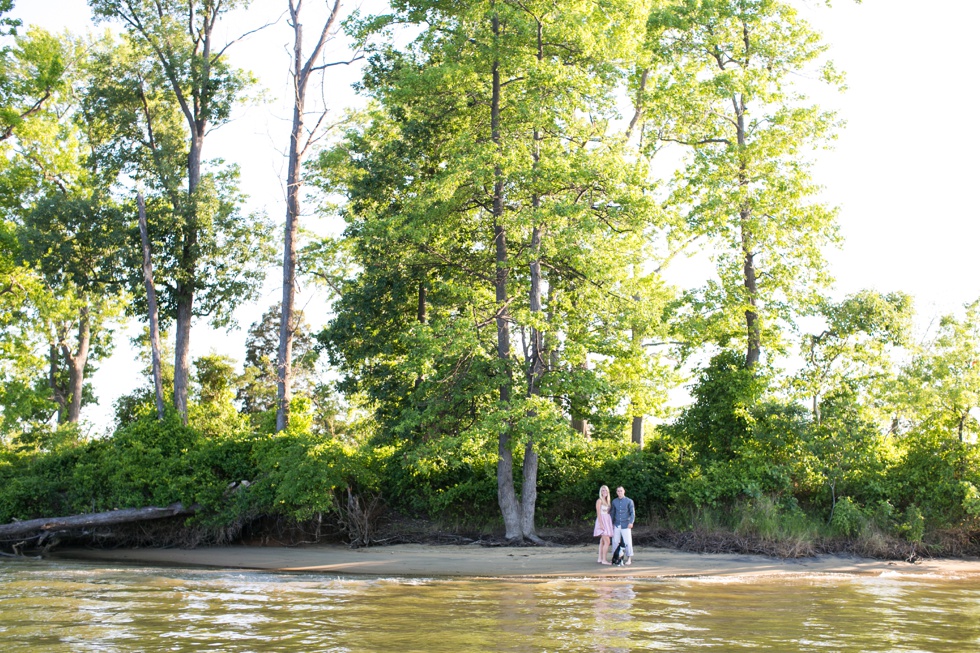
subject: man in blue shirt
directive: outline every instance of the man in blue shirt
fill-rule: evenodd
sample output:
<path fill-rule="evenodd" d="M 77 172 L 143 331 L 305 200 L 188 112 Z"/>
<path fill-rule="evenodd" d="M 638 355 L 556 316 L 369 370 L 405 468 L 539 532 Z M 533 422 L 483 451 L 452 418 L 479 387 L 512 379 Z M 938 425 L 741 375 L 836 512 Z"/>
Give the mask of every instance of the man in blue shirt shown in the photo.
<path fill-rule="evenodd" d="M 610 515 L 614 526 L 614 533 L 611 546 L 614 552 L 622 539 L 626 558 L 625 565 L 631 565 L 633 555 L 632 536 L 631 532 L 635 519 L 635 509 L 633 501 L 625 496 L 625 489 L 620 485 L 616 490 L 617 497 L 611 501 Z"/>

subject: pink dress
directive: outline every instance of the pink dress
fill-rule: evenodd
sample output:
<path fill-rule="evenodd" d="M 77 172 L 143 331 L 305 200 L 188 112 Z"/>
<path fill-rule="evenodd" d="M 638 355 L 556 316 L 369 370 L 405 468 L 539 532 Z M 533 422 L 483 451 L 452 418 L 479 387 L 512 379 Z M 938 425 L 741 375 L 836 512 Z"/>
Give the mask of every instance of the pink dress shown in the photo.
<path fill-rule="evenodd" d="M 600 515 L 596 520 L 594 530 L 594 537 L 603 535 L 611 537 L 614 535 L 614 529 L 609 512 L 609 506 L 602 505 L 600 511 Z"/>

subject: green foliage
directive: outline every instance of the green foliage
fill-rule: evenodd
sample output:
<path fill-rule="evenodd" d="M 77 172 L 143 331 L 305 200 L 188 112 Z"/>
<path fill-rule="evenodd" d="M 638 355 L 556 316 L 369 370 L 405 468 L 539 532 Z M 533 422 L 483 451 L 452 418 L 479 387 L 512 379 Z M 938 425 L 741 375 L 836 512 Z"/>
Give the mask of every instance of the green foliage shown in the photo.
<path fill-rule="evenodd" d="M 642 522 L 655 515 L 664 516 L 672 506 L 670 487 L 679 474 L 676 463 L 663 440 L 651 439 L 643 450 L 619 440 L 595 440 L 589 442 L 570 440 L 564 447 L 550 449 L 542 455 L 539 482 L 539 507 L 542 523 L 550 525 L 574 524 L 584 518 L 587 522 L 594 519 L 594 504 L 600 485 L 607 485 L 612 489 L 621 484 L 635 504 L 638 518 Z"/>
<path fill-rule="evenodd" d="M 809 425 L 806 444 L 808 452 L 812 455 L 812 463 L 815 474 L 830 496 L 829 501 L 832 507 L 837 496 L 846 494 L 864 503 L 872 503 L 887 495 L 886 479 L 888 466 L 893 453 L 877 426 L 865 419 L 854 394 L 846 387 L 824 397 L 822 419 Z"/>
<path fill-rule="evenodd" d="M 663 442 L 653 441 L 643 452 L 633 445 L 607 440 L 582 441 L 567 434 L 543 449 L 539 461 L 538 492 L 539 522 L 544 525 L 575 525 L 594 518 L 594 503 L 600 485 L 623 485 L 636 504 L 639 517 L 665 513 L 670 507 L 669 485 L 678 472 Z M 496 441 L 488 437 L 482 438 L 482 444 L 472 438 L 442 438 L 417 445 L 404 445 L 400 448 L 388 447 L 382 477 L 383 494 L 393 507 L 409 514 L 478 527 L 497 524 Z M 518 454 L 516 465 L 522 461 Z"/>
<path fill-rule="evenodd" d="M 820 422 L 824 398 L 836 394 L 855 394 L 867 399 L 865 412 L 883 402 L 889 393 L 893 355 L 898 348 L 909 344 L 912 319 L 912 299 L 905 293 L 882 294 L 871 291 L 861 291 L 837 303 L 824 299 L 819 302 L 817 313 L 822 320 L 823 330 L 817 333 L 804 334 L 800 348 L 806 364 L 789 382 L 795 395 L 811 404 L 815 421 Z"/>
<path fill-rule="evenodd" d="M 15 36 L 13 47 L 0 47 L 0 143 L 10 138 L 19 131 L 60 92 L 66 88 L 66 74 L 71 58 L 61 39 L 41 29 L 32 28 L 24 35 L 16 36 L 16 28 L 21 22 L 1 15 L 11 6 L 5 2 L 0 5 L 0 36 L 4 36 L 6 32 Z"/>
<path fill-rule="evenodd" d="M 389 446 L 384 461 L 384 472 L 381 477 L 382 489 L 392 507 L 408 514 L 443 519 L 461 520 L 465 522 L 485 522 L 496 512 L 497 498 L 496 471 L 496 443 L 484 433 L 483 437 L 452 438 L 442 437 L 415 446 L 405 443 L 400 447 Z"/>
<path fill-rule="evenodd" d="M 336 509 L 335 498 L 337 490 L 349 488 L 358 493 L 372 491 L 377 488 L 377 455 L 367 450 L 358 450 L 341 442 L 312 435 L 307 432 L 297 431 L 292 423 L 285 432 L 260 436 L 254 441 L 252 456 L 257 481 L 249 488 L 249 500 L 254 510 L 302 521 Z"/>
<path fill-rule="evenodd" d="M 243 412 L 251 414 L 272 410 L 276 407 L 277 381 L 276 364 L 280 337 L 281 305 L 277 303 L 269 308 L 258 321 L 250 326 L 246 339 L 245 366 L 237 396 L 242 405 Z M 292 345 L 292 374 L 294 395 L 298 394 L 309 397 L 317 391 L 313 379 L 318 352 L 314 349 L 315 343 L 301 311 L 297 311 L 294 317 L 295 322 Z"/>
<path fill-rule="evenodd" d="M 161 421 L 150 410 L 104 440 L 81 442 L 61 434 L 58 447 L 39 451 L 38 444 L 51 444 L 52 438 L 0 451 L 0 522 L 21 519 L 155 505 L 164 506 L 178 501 L 200 507 L 199 524 L 224 526 L 261 515 L 279 515 L 299 520 L 333 509 L 333 491 L 350 485 L 359 490 L 372 488 L 372 455 L 299 431 L 277 436 L 252 436 L 246 432 L 209 434 L 183 424 L 173 410 Z M 234 495 L 229 495 L 229 486 L 247 481 Z"/>
<path fill-rule="evenodd" d="M 918 431 L 901 438 L 899 460 L 889 469 L 888 480 L 892 487 L 891 495 L 897 507 L 908 510 L 912 505 L 931 528 L 941 524 L 958 525 L 970 516 L 968 510 L 971 485 L 976 487 L 980 481 L 980 450 L 974 445 L 963 443 L 951 438 L 942 429 L 932 431 Z"/>
<path fill-rule="evenodd" d="M 703 369 L 696 385 L 692 390 L 694 401 L 668 430 L 671 435 L 688 443 L 699 460 L 707 462 L 730 460 L 741 445 L 749 441 L 753 420 L 751 410 L 759 401 L 766 386 L 766 380 L 754 370 L 747 368 L 743 358 L 733 351 L 723 351 L 712 358 L 708 366 Z"/>
<path fill-rule="evenodd" d="M 910 422 L 909 429 L 945 432 L 961 441 L 975 441 L 980 431 L 977 420 L 970 411 L 980 407 L 980 300 L 967 304 L 963 316 L 949 315 L 941 317 L 936 335 L 918 351 L 900 374 L 895 392 L 891 398 L 895 411 Z"/>
<path fill-rule="evenodd" d="M 314 177 L 324 192 L 343 197 L 344 235 L 315 242 L 303 251 L 301 268 L 330 287 L 333 316 L 316 341 L 336 369 L 341 396 L 311 373 L 319 350 L 297 322 L 293 360 L 298 385 L 287 432 L 273 434 L 279 309 L 273 306 L 249 331 L 243 376 L 220 355 L 199 358 L 187 414 L 156 419 L 149 390 L 139 389 L 118 400 L 116 432 L 92 441 L 67 418 L 73 399 L 89 399 L 83 376 L 111 350 L 121 307 L 146 314 L 130 199 L 133 181 L 144 190 L 163 322 L 200 316 L 231 326 L 234 307 L 254 298 L 271 257 L 271 224 L 245 212 L 236 165 L 200 159 L 207 130 L 227 123 L 251 81 L 211 40 L 211 30 L 238 2 L 167 0 L 89 0 L 98 18 L 119 20 L 126 33 L 87 41 L 32 30 L 0 47 L 0 520 L 182 502 L 202 507 L 198 523 L 219 528 L 267 515 L 301 522 L 335 510 L 338 493 L 378 494 L 398 512 L 469 526 L 497 526 L 500 485 L 526 490 L 500 463 L 536 470 L 538 524 L 589 523 L 598 486 L 624 485 L 643 521 L 722 526 L 742 536 L 763 538 L 895 534 L 919 544 L 936 528 L 975 529 L 980 521 L 980 427 L 980 302 L 944 318 L 923 347 L 910 344 L 911 301 L 906 294 L 861 291 L 836 302 L 819 294 L 829 281 L 822 248 L 836 241 L 835 210 L 822 204 L 810 173 L 810 153 L 833 136 L 837 118 L 810 103 L 794 80 L 807 75 L 840 85 L 819 38 L 788 2 L 778 0 L 490 2 L 394 1 L 390 13 L 350 23 L 370 57 L 360 86 L 370 105 L 347 122 L 343 138 L 322 151 Z M 632 417 L 664 416 L 675 363 L 650 353 L 667 343 L 685 355 L 719 351 L 699 373 L 690 407 L 648 436 L 643 450 L 623 440 Z M 662 267 L 692 243 L 705 243 L 718 274 L 699 288 L 673 289 L 661 277 Z M 651 158 L 667 146 L 682 149 L 680 168 L 671 180 L 656 180 Z M 787 351 L 796 332 L 803 368 L 780 376 L 776 355 Z M 9 0 L 0 0 L 0 33 L 13 32 Z M 635 112 L 627 127 L 619 109 L 628 96 Z M 570 427 L 586 420 L 592 440 Z"/>
<path fill-rule="evenodd" d="M 795 540 L 812 541 L 819 530 L 814 520 L 802 510 L 793 499 L 779 501 L 770 496 L 762 496 L 738 502 L 731 507 L 730 528 L 737 534 L 769 541 L 790 541 Z"/>
<path fill-rule="evenodd" d="M 758 363 L 763 344 L 777 353 L 783 346 L 780 336 L 799 311 L 807 311 L 830 280 L 821 250 L 836 240 L 835 210 L 818 202 L 818 187 L 810 177 L 810 152 L 830 139 L 836 125 L 834 116 L 810 104 L 793 78 L 814 75 L 834 84 L 832 68 L 820 61 L 825 45 L 789 2 L 726 0 L 710 2 L 681 0 L 655 4 L 649 22 L 643 73 L 633 78 L 639 106 L 645 111 L 646 150 L 651 156 L 666 145 L 679 144 L 685 148 L 686 160 L 671 182 L 668 204 L 683 217 L 684 227 L 679 232 L 711 239 L 718 277 L 686 294 L 681 333 L 696 346 L 707 340 L 724 347 L 745 341 L 748 364 Z"/>
<path fill-rule="evenodd" d="M 916 543 L 921 543 L 924 537 L 926 529 L 926 518 L 915 504 L 909 506 L 905 512 L 903 521 L 898 526 L 898 532 L 902 534 L 909 542 Z"/>
<path fill-rule="evenodd" d="M 845 537 L 853 537 L 857 535 L 864 529 L 866 522 L 865 518 L 860 509 L 850 498 L 845 496 L 836 502 L 830 524 L 831 528 L 834 533 Z"/>

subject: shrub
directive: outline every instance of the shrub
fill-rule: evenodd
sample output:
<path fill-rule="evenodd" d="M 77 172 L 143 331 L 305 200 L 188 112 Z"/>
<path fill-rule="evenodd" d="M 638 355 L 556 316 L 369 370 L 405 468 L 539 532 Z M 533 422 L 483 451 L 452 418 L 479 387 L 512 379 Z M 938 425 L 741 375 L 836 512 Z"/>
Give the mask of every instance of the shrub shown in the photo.
<path fill-rule="evenodd" d="M 833 533 L 846 537 L 855 537 L 863 531 L 866 525 L 867 521 L 858 505 L 853 502 L 850 497 L 845 496 L 839 499 L 834 506 L 830 522 L 830 526 Z"/>
<path fill-rule="evenodd" d="M 945 433 L 928 430 L 913 431 L 899 441 L 899 460 L 889 471 L 891 491 L 897 506 L 904 509 L 914 505 L 930 526 L 957 525 L 972 517 L 967 509 L 967 487 L 963 481 L 975 485 L 980 484 L 980 452 L 976 445 L 961 442 Z"/>

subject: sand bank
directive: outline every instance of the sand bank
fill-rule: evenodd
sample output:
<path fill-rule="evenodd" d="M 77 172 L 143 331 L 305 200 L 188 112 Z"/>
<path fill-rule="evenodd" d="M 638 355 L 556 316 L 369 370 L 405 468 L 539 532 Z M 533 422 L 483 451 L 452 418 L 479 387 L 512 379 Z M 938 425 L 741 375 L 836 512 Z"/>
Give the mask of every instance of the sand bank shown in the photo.
<path fill-rule="evenodd" d="M 107 550 L 65 549 L 54 552 L 51 557 L 122 563 L 230 568 L 240 569 L 391 576 L 448 576 L 512 578 L 601 577 L 663 578 L 713 576 L 788 577 L 827 574 L 878 575 L 889 573 L 951 577 L 980 577 L 980 559 L 927 559 L 913 563 L 877 560 L 843 556 L 825 556 L 787 560 L 752 555 L 700 554 L 653 548 L 637 548 L 632 566 L 613 567 L 596 564 L 596 546 L 516 547 L 486 547 L 471 545 L 423 545 L 407 544 L 353 550 L 344 546 L 272 547 L 234 546 L 187 549 L 155 549 L 147 548 Z"/>

